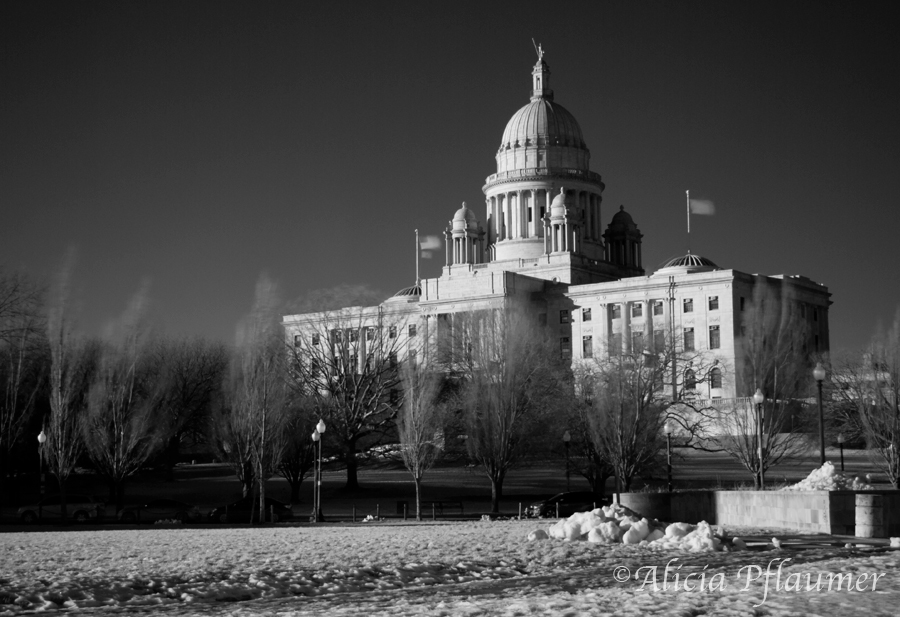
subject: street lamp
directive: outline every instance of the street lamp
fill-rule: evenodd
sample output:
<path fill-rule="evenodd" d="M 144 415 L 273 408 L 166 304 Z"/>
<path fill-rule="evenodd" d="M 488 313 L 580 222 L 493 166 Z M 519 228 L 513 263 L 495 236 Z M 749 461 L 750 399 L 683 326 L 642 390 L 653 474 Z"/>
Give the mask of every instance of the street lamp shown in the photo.
<path fill-rule="evenodd" d="M 322 514 L 321 501 L 322 467 L 322 436 L 327 428 L 324 421 L 320 419 L 316 426 L 311 439 L 318 444 L 317 468 L 316 477 L 316 483 L 314 489 L 314 499 L 313 522 L 320 522 L 325 520 Z"/>
<path fill-rule="evenodd" d="M 45 478 L 43 470 L 43 446 L 47 439 L 46 433 L 42 430 L 37 437 L 39 444 L 39 463 L 40 477 L 39 475 L 40 483 L 40 494 L 44 496 L 45 490 Z"/>
<path fill-rule="evenodd" d="M 843 433 L 839 433 L 837 440 L 839 445 L 840 450 L 841 470 L 842 474 L 844 471 L 844 437 Z"/>
<path fill-rule="evenodd" d="M 813 370 L 813 376 L 817 383 L 817 396 L 819 420 L 820 454 L 820 466 L 825 465 L 825 448 L 824 425 L 824 420 L 822 398 L 822 383 L 826 376 L 826 372 L 820 361 Z"/>
<path fill-rule="evenodd" d="M 666 436 L 667 452 L 667 489 L 670 494 L 673 489 L 672 472 L 671 449 L 671 435 L 673 431 L 673 427 L 671 421 L 667 420 L 664 425 L 664 431 Z"/>
<path fill-rule="evenodd" d="M 571 439 L 571 435 L 567 429 L 564 433 L 562 438 L 564 443 L 566 456 L 566 487 L 568 493 L 570 490 L 570 468 L 569 447 Z"/>
<path fill-rule="evenodd" d="M 763 417 L 762 406 L 766 398 L 759 387 L 753 396 L 752 400 L 756 407 L 757 415 L 757 430 L 758 452 L 759 462 L 758 475 L 760 490 L 764 490 L 764 478 L 763 455 L 763 430 L 762 423 Z"/>

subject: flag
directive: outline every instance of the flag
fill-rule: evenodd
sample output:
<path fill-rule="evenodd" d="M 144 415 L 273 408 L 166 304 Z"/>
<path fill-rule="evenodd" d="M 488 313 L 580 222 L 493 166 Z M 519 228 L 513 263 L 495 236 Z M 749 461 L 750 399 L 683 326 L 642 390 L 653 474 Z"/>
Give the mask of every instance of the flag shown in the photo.
<path fill-rule="evenodd" d="M 439 236 L 435 235 L 430 235 L 420 238 L 419 244 L 421 252 L 420 253 L 422 258 L 429 259 L 433 257 L 433 250 L 441 248 L 441 241 Z"/>
<path fill-rule="evenodd" d="M 714 203 L 710 200 L 694 199 L 689 199 L 690 213 L 701 215 L 713 215 L 715 211 Z"/>

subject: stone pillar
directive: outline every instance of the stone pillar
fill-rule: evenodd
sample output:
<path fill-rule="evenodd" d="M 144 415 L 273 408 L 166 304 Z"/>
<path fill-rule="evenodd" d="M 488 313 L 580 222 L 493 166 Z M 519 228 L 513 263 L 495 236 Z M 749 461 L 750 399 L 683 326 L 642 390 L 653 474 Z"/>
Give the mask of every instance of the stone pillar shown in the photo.
<path fill-rule="evenodd" d="M 631 308 L 632 302 L 622 302 L 622 353 L 627 354 L 631 349 Z"/>

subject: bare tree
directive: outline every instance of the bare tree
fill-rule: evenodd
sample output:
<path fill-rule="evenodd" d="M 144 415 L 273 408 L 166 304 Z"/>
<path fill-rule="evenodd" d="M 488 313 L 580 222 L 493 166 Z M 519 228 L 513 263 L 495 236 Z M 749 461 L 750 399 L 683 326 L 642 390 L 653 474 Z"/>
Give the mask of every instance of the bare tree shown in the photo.
<path fill-rule="evenodd" d="M 868 350 L 862 354 L 836 359 L 829 374 L 832 385 L 833 397 L 845 411 L 843 418 L 846 427 L 866 440 L 873 463 L 889 478 L 895 488 L 900 488 L 900 310 L 898 310 L 891 327 L 876 334 Z"/>
<path fill-rule="evenodd" d="M 317 417 L 315 398 L 301 393 L 295 393 L 292 397 L 292 403 L 286 412 L 287 416 L 284 431 L 284 441 L 283 454 L 277 471 L 288 483 L 291 489 L 291 503 L 298 503 L 300 499 L 300 490 L 304 479 L 314 467 L 315 461 L 315 454 L 314 443 L 310 437 L 315 428 Z"/>
<path fill-rule="evenodd" d="M 499 512 L 503 483 L 509 470 L 521 462 L 541 432 L 543 422 L 560 400 L 554 397 L 566 381 L 567 370 L 560 356 L 560 350 L 550 341 L 547 328 L 539 325 L 533 311 L 529 312 L 526 307 L 512 302 L 507 307 L 452 315 L 452 324 L 448 318 L 448 334 L 438 332 L 439 344 L 445 346 L 441 358 L 459 381 L 459 404 L 466 420 L 468 454 L 483 470 L 492 483 L 491 512 Z"/>
<path fill-rule="evenodd" d="M 160 340 L 152 347 L 153 361 L 162 369 L 161 382 L 164 388 L 162 407 L 166 415 L 165 424 L 168 431 L 163 451 L 170 476 L 178 460 L 182 443 L 188 441 L 195 445 L 203 442 L 210 416 L 213 400 L 220 389 L 229 361 L 229 350 L 225 345 L 199 337 L 170 340 Z"/>
<path fill-rule="evenodd" d="M 717 418 L 718 434 L 710 436 L 709 441 L 728 453 L 753 475 L 758 489 L 761 476 L 772 466 L 799 455 L 809 447 L 804 431 L 809 421 L 807 410 L 802 401 L 809 393 L 809 365 L 806 341 L 807 328 L 799 313 L 799 307 L 790 286 L 760 279 L 755 286 L 752 299 L 743 314 L 743 335 L 739 343 L 737 381 L 739 391 L 750 393 L 760 390 L 766 398 L 762 408 L 762 444 L 758 437 L 757 411 L 749 398 L 720 410 Z"/>
<path fill-rule="evenodd" d="M 136 472 L 164 443 L 167 427 L 159 421 L 165 399 L 165 388 L 162 382 L 163 371 L 158 362 L 152 362 L 150 332 L 146 320 L 146 286 L 132 300 L 122 317 L 114 324 L 102 345 L 97 369 L 90 385 L 87 410 L 81 427 L 86 450 L 91 459 L 110 484 L 110 498 L 119 510 L 123 505 L 125 481 Z"/>
<path fill-rule="evenodd" d="M 592 492 L 600 498 L 604 496 L 606 483 L 609 478 L 614 477 L 615 471 L 612 465 L 600 455 L 593 443 L 591 424 L 591 416 L 593 400 L 593 391 L 586 392 L 580 389 L 576 393 L 573 388 L 571 403 L 566 423 L 566 429 L 569 433 L 571 438 L 566 464 L 566 471 L 568 475 L 572 470 L 586 479 L 591 487 Z"/>
<path fill-rule="evenodd" d="M 413 478 L 416 491 L 416 519 L 421 521 L 421 485 L 424 474 L 440 459 L 443 449 L 443 406 L 440 400 L 443 375 L 431 370 L 424 363 L 415 365 L 408 363 L 401 368 L 402 400 L 396 420 L 403 462 Z"/>
<path fill-rule="evenodd" d="M 42 310 L 43 302 L 41 289 L 23 273 L 0 273 L 0 386 L 2 393 L 0 400 L 0 488 L 5 488 L 12 453 L 23 436 L 23 431 L 34 410 L 38 394 L 45 380 L 46 348 Z"/>
<path fill-rule="evenodd" d="M 399 388 L 397 366 L 409 332 L 405 319 L 385 313 L 379 306 L 369 310 L 356 307 L 314 314 L 298 329 L 292 330 L 290 345 L 292 360 L 291 373 L 296 390 L 312 397 L 316 402 L 317 410 L 328 427 L 325 437 L 338 444 L 347 470 L 346 488 L 358 488 L 357 453 L 360 443 L 368 440 L 377 442 L 386 431 L 392 428 L 397 406 L 392 394 Z"/>
<path fill-rule="evenodd" d="M 617 489 L 629 490 L 635 477 L 647 474 L 659 466 L 661 452 L 665 445 L 664 425 L 670 421 L 679 435 L 679 441 L 683 447 L 703 447 L 700 438 L 711 424 L 714 413 L 708 399 L 699 395 L 704 386 L 724 378 L 729 371 L 725 363 L 708 352 L 685 346 L 681 333 L 664 330 L 662 338 L 654 341 L 652 346 L 625 350 L 609 347 L 608 351 L 583 360 L 575 367 L 575 389 L 584 414 L 583 431 L 590 434 L 590 442 L 600 470 L 609 470 L 616 479 Z"/>
<path fill-rule="evenodd" d="M 45 429 L 47 440 L 41 449 L 49 470 L 58 482 L 63 520 L 67 517 L 66 482 L 84 448 L 80 432 L 80 425 L 87 406 L 89 388 L 97 363 L 100 348 L 98 342 L 87 339 L 75 331 L 70 290 L 72 260 L 70 256 L 53 283 L 48 309 L 47 330 L 50 350 L 49 393 L 50 412 Z"/>
<path fill-rule="evenodd" d="M 280 312 L 273 283 L 263 274 L 257 283 L 254 307 L 238 328 L 237 344 L 232 360 L 225 396 L 232 436 L 239 437 L 242 431 L 247 438 L 235 444 L 249 452 L 253 478 L 257 487 L 260 521 L 265 517 L 265 484 L 279 466 L 283 452 L 290 400 L 287 382 L 287 356 L 284 350 L 284 334 L 278 320 Z"/>

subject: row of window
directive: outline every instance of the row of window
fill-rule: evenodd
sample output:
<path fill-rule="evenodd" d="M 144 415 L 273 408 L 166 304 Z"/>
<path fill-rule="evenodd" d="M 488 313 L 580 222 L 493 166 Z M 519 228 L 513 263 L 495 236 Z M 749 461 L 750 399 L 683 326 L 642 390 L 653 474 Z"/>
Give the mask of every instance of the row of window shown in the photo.
<path fill-rule="evenodd" d="M 652 313 L 655 317 L 663 315 L 664 306 L 662 300 L 655 300 L 651 302 Z M 561 309 L 559 313 L 561 324 L 567 324 L 573 322 L 573 317 L 570 309 Z M 637 302 L 631 305 L 631 318 L 638 318 L 643 316 L 643 303 Z M 610 307 L 611 319 L 620 319 L 622 315 L 622 304 L 615 304 Z M 689 313 L 694 311 L 694 302 L 692 298 L 685 298 L 683 301 L 683 313 Z M 710 296 L 708 299 L 708 306 L 709 310 L 719 310 L 719 301 L 718 296 Z M 582 322 L 587 322 L 592 321 L 592 308 L 581 308 Z"/>
<path fill-rule="evenodd" d="M 721 344 L 719 325 L 709 326 L 709 349 L 719 349 Z M 695 351 L 695 337 L 694 328 L 684 328 L 683 347 L 685 351 Z M 593 335 L 584 335 L 582 339 L 582 357 L 587 358 L 593 357 Z M 631 340 L 633 350 L 641 350 L 645 349 L 644 331 L 632 331 Z M 622 333 L 614 333 L 610 340 L 610 353 L 615 354 L 622 349 Z M 665 333 L 661 330 L 653 330 L 653 348 L 662 349 L 665 344 Z M 570 337 L 560 337 L 562 357 L 570 357 L 572 348 Z"/>
<path fill-rule="evenodd" d="M 356 328 L 346 329 L 333 329 L 330 334 L 332 343 L 339 343 L 343 341 L 346 333 L 347 340 L 351 343 L 358 342 L 360 330 Z M 364 328 L 366 341 L 375 341 L 377 328 L 373 326 Z M 407 327 L 407 333 L 409 337 L 415 337 L 417 334 L 417 328 L 416 324 L 409 324 Z M 320 345 L 321 337 L 319 333 L 312 333 L 310 339 L 311 345 Z M 388 336 L 391 340 L 397 337 L 397 326 L 391 325 L 388 330 Z M 300 347 L 303 345 L 303 335 L 297 334 L 294 337 L 294 347 Z"/>

